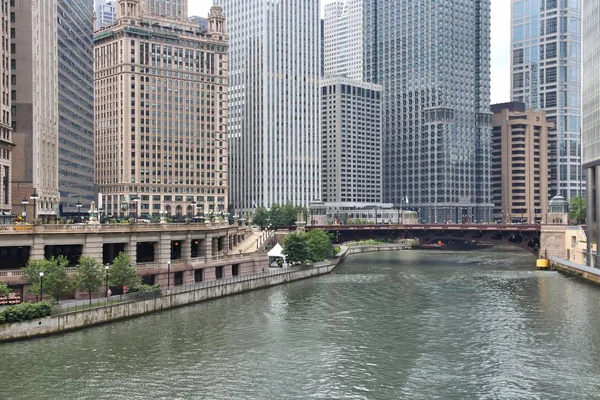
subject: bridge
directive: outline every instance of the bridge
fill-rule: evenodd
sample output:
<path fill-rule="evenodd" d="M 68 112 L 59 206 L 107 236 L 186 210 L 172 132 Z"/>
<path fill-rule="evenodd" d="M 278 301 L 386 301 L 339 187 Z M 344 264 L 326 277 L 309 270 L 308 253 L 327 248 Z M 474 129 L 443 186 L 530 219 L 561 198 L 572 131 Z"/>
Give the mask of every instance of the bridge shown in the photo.
<path fill-rule="evenodd" d="M 379 225 L 348 225 L 306 226 L 306 230 L 321 229 L 330 233 L 334 239 L 335 244 L 355 240 L 397 238 L 418 238 L 421 244 L 426 243 L 440 242 L 447 243 L 466 242 L 500 244 L 509 244 L 530 252 L 538 256 L 541 248 L 542 225 L 536 224 L 383 224 Z"/>

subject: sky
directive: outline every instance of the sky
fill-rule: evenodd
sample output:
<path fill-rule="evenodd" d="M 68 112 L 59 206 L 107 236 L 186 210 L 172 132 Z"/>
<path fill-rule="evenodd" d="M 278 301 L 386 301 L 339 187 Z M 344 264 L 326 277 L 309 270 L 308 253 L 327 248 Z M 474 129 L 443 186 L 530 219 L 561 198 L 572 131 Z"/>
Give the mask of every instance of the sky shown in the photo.
<path fill-rule="evenodd" d="M 491 100 L 492 104 L 510 101 L 510 3 L 505 0 L 491 0 L 492 6 L 492 38 L 491 45 L 492 49 L 491 60 Z M 195 15 L 206 16 L 212 4 L 212 0 L 189 0 L 189 11 L 190 15 Z M 327 3 L 331 0 L 323 0 L 322 3 Z"/>

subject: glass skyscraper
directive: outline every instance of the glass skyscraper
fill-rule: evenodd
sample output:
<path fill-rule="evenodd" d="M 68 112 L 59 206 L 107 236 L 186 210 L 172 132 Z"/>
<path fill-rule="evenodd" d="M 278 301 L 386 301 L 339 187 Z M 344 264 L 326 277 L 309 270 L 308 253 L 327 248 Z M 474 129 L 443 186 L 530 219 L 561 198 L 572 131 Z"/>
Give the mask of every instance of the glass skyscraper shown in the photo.
<path fill-rule="evenodd" d="M 579 194 L 583 190 L 581 161 L 581 0 L 512 0 L 512 12 L 511 97 L 513 101 L 524 102 L 528 108 L 546 111 L 548 121 L 554 123 L 556 129 L 550 133 L 549 141 L 550 191 L 549 196 L 562 195 L 568 199 Z"/>
<path fill-rule="evenodd" d="M 339 75 L 358 80 L 363 80 L 363 58 L 364 54 L 363 45 L 364 38 L 363 25 L 363 0 L 339 0 L 325 5 L 324 32 L 324 75 L 329 76 Z"/>
<path fill-rule="evenodd" d="M 600 1 L 585 1 L 583 12 L 583 79 L 585 83 L 583 94 L 583 166 L 587 174 L 587 214 L 586 218 L 588 254 L 592 253 L 591 243 L 600 243 Z M 600 260 L 597 255 L 595 260 L 588 256 L 588 264 L 597 268 L 600 264 Z"/>
<path fill-rule="evenodd" d="M 270 207 L 275 203 L 282 204 L 287 202 L 306 206 L 312 201 L 321 197 L 321 143 L 319 78 L 321 62 L 319 1 L 285 0 L 276 2 L 257 0 L 220 0 L 228 22 L 230 43 L 229 54 L 229 120 L 228 131 L 230 155 L 230 180 L 231 202 L 236 210 L 250 210 L 258 206 Z"/>
<path fill-rule="evenodd" d="M 93 64 L 93 4 L 89 2 L 74 2 L 67 0 L 57 0 L 58 10 L 58 117 L 59 141 L 58 154 L 58 186 L 60 194 L 59 212 L 78 212 L 77 203 L 80 202 L 87 211 L 95 195 L 94 178 L 94 87 Z"/>
<path fill-rule="evenodd" d="M 383 85 L 383 201 L 399 204 L 408 202 L 408 207 L 419 211 L 420 218 L 428 222 L 463 221 L 467 220 L 490 221 L 492 208 L 490 186 L 490 151 L 491 129 L 490 96 L 490 0 L 461 0 L 452 2 L 429 0 L 364 0 L 365 58 L 365 81 Z"/>

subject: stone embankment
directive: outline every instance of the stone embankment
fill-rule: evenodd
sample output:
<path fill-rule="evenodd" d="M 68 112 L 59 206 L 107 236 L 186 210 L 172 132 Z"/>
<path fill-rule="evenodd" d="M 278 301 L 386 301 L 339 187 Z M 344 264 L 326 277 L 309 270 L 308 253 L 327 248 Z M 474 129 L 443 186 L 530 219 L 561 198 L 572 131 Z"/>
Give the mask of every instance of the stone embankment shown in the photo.
<path fill-rule="evenodd" d="M 387 251 L 409 249 L 410 245 L 391 245 L 374 245 L 347 247 L 343 247 L 339 255 L 329 260 L 309 266 L 298 267 L 281 270 L 269 270 L 264 272 L 236 277 L 225 280 L 209 281 L 197 286 L 172 288 L 163 295 L 152 299 L 115 304 L 76 312 L 56 315 L 34 320 L 0 325 L 0 342 L 18 340 L 61 333 L 93 326 L 200 302 L 207 300 L 281 284 L 289 282 L 328 274 L 348 256 L 352 254 L 380 251 Z"/>
<path fill-rule="evenodd" d="M 549 257 L 551 269 L 558 271 L 571 275 L 577 276 L 582 278 L 593 283 L 600 284 L 600 269 L 593 268 L 583 265 L 571 262 L 567 260 L 556 257 Z"/>

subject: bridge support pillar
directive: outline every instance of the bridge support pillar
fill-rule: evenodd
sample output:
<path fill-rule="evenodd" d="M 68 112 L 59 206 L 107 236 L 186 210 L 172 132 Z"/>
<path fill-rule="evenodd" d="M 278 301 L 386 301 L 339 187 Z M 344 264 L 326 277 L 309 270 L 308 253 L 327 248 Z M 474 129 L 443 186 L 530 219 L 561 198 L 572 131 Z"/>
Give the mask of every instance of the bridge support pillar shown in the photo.
<path fill-rule="evenodd" d="M 132 263 L 136 263 L 137 261 L 137 237 L 133 235 L 132 235 L 129 240 L 125 245 L 124 249 L 126 254 L 129 256 Z"/>
<path fill-rule="evenodd" d="M 87 235 L 85 238 L 85 243 L 83 249 L 83 254 L 89 256 L 94 259 L 100 263 L 104 262 L 103 261 L 103 237 L 100 235 Z"/>
<path fill-rule="evenodd" d="M 34 236 L 33 239 L 33 245 L 31 249 L 30 255 L 30 259 L 33 260 L 40 260 L 44 259 L 45 253 L 45 249 L 44 240 L 42 236 Z"/>

